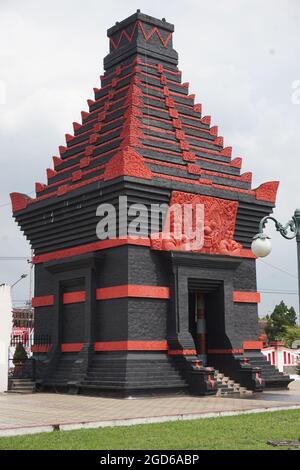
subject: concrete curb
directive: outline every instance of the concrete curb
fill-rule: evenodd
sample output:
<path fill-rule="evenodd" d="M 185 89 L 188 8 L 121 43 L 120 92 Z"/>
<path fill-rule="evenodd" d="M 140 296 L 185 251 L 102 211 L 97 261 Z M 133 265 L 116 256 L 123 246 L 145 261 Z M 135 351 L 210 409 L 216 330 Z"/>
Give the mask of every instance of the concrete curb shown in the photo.
<path fill-rule="evenodd" d="M 53 424 L 49 425 L 33 426 L 5 429 L 0 430 L 0 437 L 11 437 L 21 435 L 27 435 L 39 433 L 46 433 L 58 431 L 67 431 L 83 429 L 91 429 L 108 427 L 127 426 L 142 424 L 147 424 L 169 422 L 175 421 L 203 419 L 250 414 L 279 411 L 300 409 L 300 405 L 293 405 L 289 406 L 285 406 L 269 407 L 236 411 L 226 411 L 202 413 L 159 416 L 140 418 L 134 418 L 109 420 L 90 422 L 69 423 Z"/>

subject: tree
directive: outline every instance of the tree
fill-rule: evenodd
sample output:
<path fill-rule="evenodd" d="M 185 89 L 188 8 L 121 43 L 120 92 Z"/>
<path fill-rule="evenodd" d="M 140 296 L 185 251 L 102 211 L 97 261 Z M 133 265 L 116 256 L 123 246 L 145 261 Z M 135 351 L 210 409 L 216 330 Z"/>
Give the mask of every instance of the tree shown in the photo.
<path fill-rule="evenodd" d="M 300 327 L 298 326 L 287 326 L 285 329 L 285 331 L 282 337 L 282 339 L 284 342 L 285 346 L 290 347 L 291 347 L 293 342 L 296 340 L 300 340 Z"/>
<path fill-rule="evenodd" d="M 266 316 L 267 323 L 265 329 L 268 341 L 272 341 L 282 339 L 288 327 L 292 327 L 296 326 L 296 322 L 297 316 L 294 308 L 292 307 L 288 308 L 286 304 L 282 301 L 277 305 L 276 305 L 271 315 Z"/>
<path fill-rule="evenodd" d="M 22 343 L 18 343 L 16 347 L 15 352 L 13 357 L 13 361 L 14 365 L 16 365 L 24 363 L 28 358 L 26 350 L 24 348 Z"/>

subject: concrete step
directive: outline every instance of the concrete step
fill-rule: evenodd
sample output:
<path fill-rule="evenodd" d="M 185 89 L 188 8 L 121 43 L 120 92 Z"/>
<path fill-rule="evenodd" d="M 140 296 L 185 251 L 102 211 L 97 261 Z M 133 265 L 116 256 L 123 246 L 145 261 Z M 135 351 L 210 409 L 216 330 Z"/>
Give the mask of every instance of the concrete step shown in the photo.
<path fill-rule="evenodd" d="M 33 393 L 36 391 L 36 387 L 35 382 L 29 379 L 12 379 L 10 382 L 10 388 L 9 392 L 16 393 Z"/>

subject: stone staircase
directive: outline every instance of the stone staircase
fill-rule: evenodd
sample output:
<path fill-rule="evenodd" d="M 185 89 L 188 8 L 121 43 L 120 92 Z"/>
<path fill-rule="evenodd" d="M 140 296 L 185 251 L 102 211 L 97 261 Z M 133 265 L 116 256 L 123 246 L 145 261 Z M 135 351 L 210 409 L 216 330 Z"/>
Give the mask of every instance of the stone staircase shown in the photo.
<path fill-rule="evenodd" d="M 287 388 L 289 383 L 293 380 L 288 375 L 281 372 L 273 365 L 271 364 L 261 352 L 257 351 L 249 352 L 244 356 L 248 359 L 250 365 L 255 367 L 259 367 L 261 370 L 261 376 L 264 380 L 266 389 L 275 388 Z"/>
<path fill-rule="evenodd" d="M 247 389 L 228 377 L 227 377 L 222 373 L 217 370 L 215 370 L 215 374 L 214 376 L 217 381 L 218 390 L 216 395 L 219 396 L 235 395 L 236 396 L 248 396 L 253 394 L 253 392 L 252 391 Z"/>
<path fill-rule="evenodd" d="M 35 393 L 36 389 L 36 385 L 35 382 L 30 379 L 10 379 L 9 382 L 9 388 L 8 393 L 12 393 L 29 394 Z"/>

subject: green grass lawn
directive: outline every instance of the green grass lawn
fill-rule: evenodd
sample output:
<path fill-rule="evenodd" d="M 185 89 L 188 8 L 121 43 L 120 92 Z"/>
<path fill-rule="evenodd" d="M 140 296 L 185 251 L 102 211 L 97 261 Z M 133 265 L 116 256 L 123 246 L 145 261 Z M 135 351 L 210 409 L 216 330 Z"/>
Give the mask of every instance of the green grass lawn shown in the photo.
<path fill-rule="evenodd" d="M 155 424 L 79 430 L 75 431 L 57 431 L 32 435 L 0 438 L 0 449 L 21 450 L 52 450 L 129 450 L 133 449 L 154 450 L 176 449 L 180 450 L 199 449 L 275 449 L 265 443 L 269 440 L 295 440 L 300 438 L 300 410 L 288 410 L 276 412 L 253 414 L 237 416 L 173 422 Z"/>

